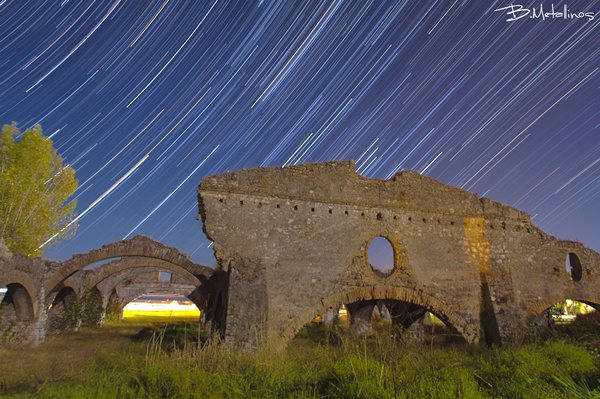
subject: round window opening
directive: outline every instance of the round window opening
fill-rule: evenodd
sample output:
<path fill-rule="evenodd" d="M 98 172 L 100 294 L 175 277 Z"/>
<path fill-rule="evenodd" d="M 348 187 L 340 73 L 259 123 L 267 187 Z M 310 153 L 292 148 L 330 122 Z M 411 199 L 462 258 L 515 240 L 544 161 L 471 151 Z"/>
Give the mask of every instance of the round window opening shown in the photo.
<path fill-rule="evenodd" d="M 566 267 L 567 273 L 571 279 L 576 282 L 580 281 L 582 277 L 582 268 L 580 260 L 578 256 L 574 253 L 569 253 L 566 258 Z"/>
<path fill-rule="evenodd" d="M 394 250 L 389 240 L 383 237 L 379 236 L 373 239 L 369 245 L 368 252 L 368 261 L 374 273 L 380 277 L 386 277 L 390 275 L 394 268 Z"/>

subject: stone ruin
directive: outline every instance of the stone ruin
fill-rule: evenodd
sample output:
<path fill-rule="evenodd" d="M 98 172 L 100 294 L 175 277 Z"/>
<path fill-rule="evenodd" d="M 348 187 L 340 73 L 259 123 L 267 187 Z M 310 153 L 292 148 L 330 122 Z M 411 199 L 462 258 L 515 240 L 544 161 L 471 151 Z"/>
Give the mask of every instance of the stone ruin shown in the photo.
<path fill-rule="evenodd" d="M 553 304 L 570 298 L 596 307 L 600 302 L 600 255 L 577 242 L 558 240 L 537 228 L 526 213 L 409 171 L 397 173 L 391 180 L 371 180 L 355 173 L 353 161 L 302 165 L 282 168 L 253 168 L 203 178 L 198 190 L 199 214 L 206 236 L 213 241 L 218 265 L 216 270 L 192 262 L 186 254 L 144 236 L 116 242 L 61 263 L 15 256 L 0 244 L 0 287 L 7 286 L 7 310 L 1 323 L 14 322 L 23 330 L 20 339 L 39 344 L 45 337 L 49 305 L 66 305 L 70 294 L 80 295 L 83 289 L 98 289 L 105 304 L 116 294 L 134 296 L 136 285 L 159 283 L 150 281 L 160 270 L 175 273 L 171 283 L 181 285 L 201 311 L 201 321 L 208 332 L 219 332 L 227 344 L 251 350 L 264 345 L 278 352 L 309 322 L 345 304 L 349 312 L 352 329 L 359 334 L 369 330 L 373 308 L 384 303 L 394 324 L 417 331 L 429 311 L 469 342 L 505 343 L 522 336 L 532 324 L 543 321 L 544 313 Z M 370 267 L 368 249 L 374 237 L 387 238 L 394 250 L 394 268 L 388 275 Z M 118 258 L 94 271 L 82 270 L 97 261 Z M 565 267 L 567 257 L 573 269 L 568 273 Z"/>
<path fill-rule="evenodd" d="M 109 244 L 85 254 L 78 254 L 66 262 L 46 261 L 40 258 L 31 259 L 10 253 L 0 238 L 0 287 L 6 286 L 8 290 L 3 300 L 5 305 L 0 322 L 0 333 L 6 335 L 5 339 L 36 344 L 42 343 L 49 328 L 49 316 L 67 307 L 74 296 L 81 297 L 85 290 L 98 290 L 103 308 L 118 299 L 122 307 L 128 302 L 151 290 L 177 291 L 185 295 L 196 304 L 201 311 L 203 322 L 208 326 L 215 325 L 212 320 L 215 304 L 211 299 L 218 295 L 212 291 L 220 288 L 213 269 L 192 262 L 187 255 L 145 236 L 136 237 Z M 97 262 L 117 258 L 94 269 L 83 269 Z M 159 277 L 163 271 L 171 274 L 170 282 L 162 282 Z"/>
<path fill-rule="evenodd" d="M 445 184 L 411 171 L 398 172 L 391 180 L 368 179 L 355 173 L 354 161 L 311 164 L 278 168 L 257 168 L 236 171 L 203 178 L 198 190 L 199 212 L 205 234 L 212 240 L 225 292 L 219 321 L 226 343 L 248 349 L 266 345 L 279 351 L 312 319 L 346 303 L 352 318 L 369 322 L 373 308 L 378 301 L 384 301 L 395 323 L 407 327 L 421 320 L 428 310 L 470 342 L 481 340 L 498 344 L 518 338 L 550 306 L 568 298 L 595 306 L 600 304 L 600 255 L 577 242 L 558 240 L 536 227 L 527 213 Z M 368 259 L 369 243 L 378 236 L 388 239 L 394 250 L 394 269 L 386 276 L 372 269 Z M 564 264 L 568 256 L 573 268 L 570 276 Z"/>

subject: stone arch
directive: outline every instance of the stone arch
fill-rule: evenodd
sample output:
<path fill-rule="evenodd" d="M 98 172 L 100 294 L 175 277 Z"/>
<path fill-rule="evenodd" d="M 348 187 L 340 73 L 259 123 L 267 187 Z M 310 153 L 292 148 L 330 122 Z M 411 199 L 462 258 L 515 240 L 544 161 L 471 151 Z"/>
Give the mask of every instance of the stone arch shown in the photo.
<path fill-rule="evenodd" d="M 12 304 L 15 313 L 16 321 L 35 322 L 35 308 L 31 297 L 27 289 L 22 285 L 18 283 L 13 283 L 6 285 L 7 291 L 2 302 Z"/>
<path fill-rule="evenodd" d="M 452 310 L 441 301 L 425 293 L 405 287 L 379 285 L 364 287 L 350 287 L 346 290 L 338 292 L 328 297 L 321 299 L 298 315 L 273 339 L 274 349 L 278 351 L 283 349 L 296 335 L 299 331 L 317 315 L 323 314 L 331 308 L 354 302 L 358 300 L 384 300 L 388 299 L 401 301 L 423 306 L 437 315 L 453 327 L 470 343 L 476 341 L 479 337 L 479 332 L 477 328 L 466 321 L 463 317 Z"/>
<path fill-rule="evenodd" d="M 65 286 L 59 290 L 53 300 L 52 305 L 52 309 L 59 304 L 62 303 L 66 309 L 73 298 L 74 299 L 79 294 L 70 286 Z"/>
<path fill-rule="evenodd" d="M 39 317 L 37 295 L 37 291 L 29 275 L 22 271 L 16 270 L 12 270 L 0 276 L 0 287 L 6 286 L 8 290 L 5 297 L 6 299 L 11 292 L 9 286 L 12 286 L 16 290 L 18 286 L 23 288 L 18 290 L 17 296 L 19 301 L 25 301 L 26 306 L 32 309 L 26 311 L 26 314 L 30 314 L 32 318 L 27 321 L 37 321 Z M 17 314 L 23 310 L 16 310 L 16 306 L 22 306 L 14 303 Z"/>
<path fill-rule="evenodd" d="M 119 308 L 123 308 L 127 303 L 141 295 L 146 294 L 148 290 L 152 291 L 179 292 L 184 295 L 187 296 L 201 285 L 193 275 L 183 275 L 173 272 L 173 275 L 187 279 L 190 284 L 178 284 L 170 282 L 158 282 L 158 278 L 154 283 L 150 282 L 145 282 L 148 284 L 145 289 L 133 290 L 137 293 L 124 296 L 119 296 L 119 294 L 123 295 L 122 291 L 123 287 L 121 288 L 121 292 L 117 294 L 117 288 L 124 282 L 130 279 L 140 278 L 140 274 L 152 274 L 161 272 L 161 268 L 151 267 L 141 267 L 137 269 L 141 272 L 134 275 L 130 275 L 126 272 L 132 269 L 126 269 L 112 274 L 100 281 L 94 286 L 92 285 L 96 280 L 90 282 L 88 285 L 91 289 L 96 288 L 101 292 L 104 306 L 110 304 L 110 297 L 115 293 L 119 299 Z M 136 285 L 145 283 L 137 281 Z M 195 282 L 190 280 L 193 278 L 197 281 Z M 127 290 L 132 289 L 128 285 Z"/>
<path fill-rule="evenodd" d="M 205 281 L 213 274 L 214 270 L 206 266 L 200 265 L 192 262 L 187 254 L 182 253 L 174 247 L 169 247 L 157 241 L 145 236 L 138 235 L 131 239 L 127 239 L 106 245 L 99 249 L 93 250 L 86 254 L 76 254 L 69 260 L 63 263 L 61 268 L 55 273 L 51 277 L 46 285 L 46 293 L 51 294 L 61 282 L 76 272 L 94 263 L 104 260 L 113 258 L 136 257 L 159 259 L 184 269 L 193 274 L 201 281 Z"/>
<path fill-rule="evenodd" d="M 600 294 L 589 290 L 581 290 L 574 288 L 575 289 L 570 289 L 549 295 L 536 301 L 526 310 L 529 317 L 535 318 L 544 312 L 549 308 L 555 304 L 569 299 L 588 304 L 594 307 L 598 308 L 600 304 Z"/>
<path fill-rule="evenodd" d="M 161 259 L 146 258 L 140 257 L 129 257 L 116 260 L 112 262 L 103 265 L 99 267 L 97 272 L 86 281 L 86 288 L 90 289 L 96 286 L 107 278 L 119 272 L 124 270 L 136 268 L 153 267 L 167 270 L 180 275 L 190 281 L 190 283 L 198 287 L 203 283 L 192 273 L 188 270 L 184 268 Z"/>

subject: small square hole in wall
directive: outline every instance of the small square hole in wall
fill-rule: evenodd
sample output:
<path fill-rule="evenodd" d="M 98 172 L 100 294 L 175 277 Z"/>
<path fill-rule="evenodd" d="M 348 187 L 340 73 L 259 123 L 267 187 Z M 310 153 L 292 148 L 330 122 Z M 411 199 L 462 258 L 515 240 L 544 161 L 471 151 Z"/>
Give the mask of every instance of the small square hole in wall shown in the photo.
<path fill-rule="evenodd" d="M 345 211 L 345 215 L 348 215 L 348 211 Z"/>
<path fill-rule="evenodd" d="M 294 206 L 294 210 L 298 211 L 296 210 L 298 210 L 298 206 L 296 206 L 298 205 Z"/>
<path fill-rule="evenodd" d="M 240 205 L 244 205 L 244 202 L 242 201 L 240 201 Z"/>
<path fill-rule="evenodd" d="M 329 213 L 332 214 L 332 209 L 329 209 Z"/>
<path fill-rule="evenodd" d="M 316 210 L 313 208 L 311 208 L 311 211 L 314 212 Z"/>
<path fill-rule="evenodd" d="M 276 208 L 278 208 L 279 210 L 280 207 L 279 203 L 278 205 L 277 203 Z"/>
<path fill-rule="evenodd" d="M 223 201 L 222 197 L 221 199 L 220 197 L 219 202 L 222 203 Z"/>

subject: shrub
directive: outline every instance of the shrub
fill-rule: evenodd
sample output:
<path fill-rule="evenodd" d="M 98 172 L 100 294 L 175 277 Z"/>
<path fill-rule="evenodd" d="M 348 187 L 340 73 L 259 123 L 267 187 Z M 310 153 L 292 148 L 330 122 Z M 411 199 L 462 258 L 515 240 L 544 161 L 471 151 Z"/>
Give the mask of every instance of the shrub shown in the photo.
<path fill-rule="evenodd" d="M 102 305 L 102 301 L 98 290 L 88 290 L 86 289 L 80 297 L 76 297 L 71 300 L 68 305 L 64 307 L 58 315 L 52 315 L 50 322 L 50 328 L 61 331 L 66 329 L 92 326 L 100 324 L 103 320 L 104 312 Z"/>

